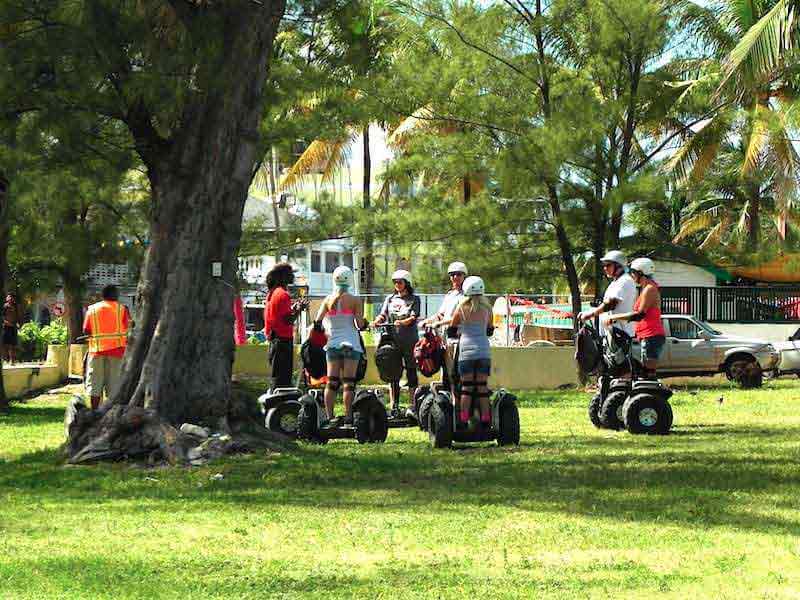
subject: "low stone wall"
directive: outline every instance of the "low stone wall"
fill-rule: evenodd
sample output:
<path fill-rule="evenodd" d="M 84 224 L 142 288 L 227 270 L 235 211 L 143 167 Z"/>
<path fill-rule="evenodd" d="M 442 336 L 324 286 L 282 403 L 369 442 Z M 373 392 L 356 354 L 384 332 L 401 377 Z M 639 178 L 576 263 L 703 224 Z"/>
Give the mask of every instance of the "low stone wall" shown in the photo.
<path fill-rule="evenodd" d="M 69 349 L 65 346 L 49 346 L 45 363 L 37 365 L 26 364 L 22 365 L 3 365 L 3 382 L 5 391 L 8 398 L 14 398 L 22 396 L 31 392 L 40 390 L 57 385 L 67 379 L 68 369 Z"/>
<path fill-rule="evenodd" d="M 572 347 L 505 348 L 495 347 L 492 351 L 492 371 L 489 384 L 496 389 L 502 387 L 518 390 L 551 389 L 578 383 Z M 49 346 L 46 363 L 36 366 L 19 366 L 5 367 L 3 371 L 6 393 L 10 398 L 56 385 L 68 378 L 79 378 L 83 376 L 83 363 L 87 346 L 77 344 L 70 346 Z M 237 347 L 233 367 L 234 375 L 265 377 L 269 375 L 268 356 L 268 345 L 245 345 Z M 364 383 L 370 385 L 382 384 L 374 362 L 374 347 L 367 347 L 368 368 Z M 299 345 L 295 345 L 295 365 L 300 366 Z M 420 377 L 421 382 L 428 383 L 431 379 Z"/>
<path fill-rule="evenodd" d="M 490 385 L 495 388 L 503 387 L 516 390 L 553 389 L 563 386 L 576 385 L 578 381 L 573 348 L 568 347 L 509 348 L 493 347 L 492 352 L 492 372 L 490 378 Z M 234 375 L 261 376 L 268 376 L 268 346 L 247 345 L 237 347 L 233 370 Z M 369 385 L 382 384 L 374 362 L 374 347 L 367 347 L 368 367 L 364 383 Z M 295 345 L 295 365 L 300 366 L 299 346 Z M 419 381 L 426 383 L 431 381 L 421 376 Z M 440 379 L 438 374 L 435 379 Z"/>

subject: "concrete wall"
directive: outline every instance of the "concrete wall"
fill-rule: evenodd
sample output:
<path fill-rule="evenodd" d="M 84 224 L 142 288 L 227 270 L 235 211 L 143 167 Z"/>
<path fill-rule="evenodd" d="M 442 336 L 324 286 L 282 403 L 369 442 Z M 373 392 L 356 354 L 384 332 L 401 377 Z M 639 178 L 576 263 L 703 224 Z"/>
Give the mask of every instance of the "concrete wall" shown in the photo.
<path fill-rule="evenodd" d="M 4 366 L 2 374 L 5 391 L 8 398 L 14 398 L 22 396 L 30 392 L 45 389 L 56 385 L 66 380 L 68 366 L 69 350 L 64 346 L 49 346 L 45 363 L 35 366 L 18 366 L 14 365 Z"/>
<path fill-rule="evenodd" d="M 573 358 L 574 350 L 570 347 L 523 348 L 504 348 L 494 347 L 492 351 L 492 373 L 490 377 L 490 385 L 495 388 L 503 387 L 517 390 L 540 389 L 552 389 L 567 385 L 573 385 L 578 383 L 576 366 Z M 237 347 L 233 369 L 234 375 L 268 376 L 268 346 L 247 345 Z M 364 383 L 371 385 L 382 383 L 374 362 L 374 347 L 367 347 L 368 367 Z M 295 365 L 300 366 L 299 345 L 296 345 Z M 420 376 L 421 383 L 429 383 L 430 379 Z M 434 380 L 440 380 L 438 373 Z"/>

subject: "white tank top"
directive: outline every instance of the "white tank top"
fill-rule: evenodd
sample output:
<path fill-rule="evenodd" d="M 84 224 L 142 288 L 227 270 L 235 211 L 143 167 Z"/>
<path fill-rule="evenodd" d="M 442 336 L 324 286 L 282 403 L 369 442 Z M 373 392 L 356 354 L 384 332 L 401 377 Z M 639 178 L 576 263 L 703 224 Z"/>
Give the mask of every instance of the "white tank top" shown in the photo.
<path fill-rule="evenodd" d="M 342 310 L 330 309 L 327 313 L 325 318 L 327 322 L 326 327 L 329 339 L 325 349 L 339 349 L 345 347 L 349 347 L 359 352 L 365 351 L 362 347 L 358 331 L 355 325 L 355 316 L 352 310 Z M 338 302 L 334 305 L 338 306 Z"/>

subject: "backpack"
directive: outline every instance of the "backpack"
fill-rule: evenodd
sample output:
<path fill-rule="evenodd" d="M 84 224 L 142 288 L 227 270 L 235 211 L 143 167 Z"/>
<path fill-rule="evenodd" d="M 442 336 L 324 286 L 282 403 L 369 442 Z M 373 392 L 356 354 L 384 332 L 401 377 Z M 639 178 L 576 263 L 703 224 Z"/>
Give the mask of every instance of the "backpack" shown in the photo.
<path fill-rule="evenodd" d="M 403 357 L 402 353 L 391 336 L 381 336 L 378 347 L 375 352 L 375 363 L 382 381 L 391 383 L 400 381 L 403 371 Z"/>
<path fill-rule="evenodd" d="M 575 342 L 575 358 L 581 371 L 588 375 L 595 374 L 600 365 L 602 357 L 602 349 L 599 337 L 594 329 L 585 323 L 578 331 L 574 338 Z"/>
<path fill-rule="evenodd" d="M 414 346 L 413 351 L 413 357 L 419 371 L 426 377 L 430 377 L 437 373 L 441 368 L 444 355 L 444 346 L 441 338 L 430 329 L 427 329 L 423 337 L 418 340 Z"/>
<path fill-rule="evenodd" d="M 327 371 L 327 366 L 326 355 L 324 347 L 327 342 L 327 337 L 324 333 L 312 329 L 310 336 L 305 340 L 301 346 L 301 358 L 304 368 L 311 377 L 315 379 L 320 379 L 326 375 Z"/>

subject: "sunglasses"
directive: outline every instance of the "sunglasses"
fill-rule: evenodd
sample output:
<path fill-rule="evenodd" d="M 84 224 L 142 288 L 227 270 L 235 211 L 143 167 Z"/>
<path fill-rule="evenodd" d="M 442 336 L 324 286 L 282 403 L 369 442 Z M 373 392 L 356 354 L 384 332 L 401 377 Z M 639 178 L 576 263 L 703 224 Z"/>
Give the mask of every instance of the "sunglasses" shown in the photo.
<path fill-rule="evenodd" d="M 452 273 L 447 274 L 451 277 L 464 277 L 464 273 L 460 272 L 455 272 L 453 273 Z"/>

